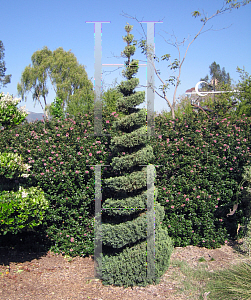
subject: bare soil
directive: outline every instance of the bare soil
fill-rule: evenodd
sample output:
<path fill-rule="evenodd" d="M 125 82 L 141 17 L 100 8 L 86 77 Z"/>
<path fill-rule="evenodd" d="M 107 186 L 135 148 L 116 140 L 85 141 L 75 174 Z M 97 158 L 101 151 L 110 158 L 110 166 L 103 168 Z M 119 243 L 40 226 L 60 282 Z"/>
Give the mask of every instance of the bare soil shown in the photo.
<path fill-rule="evenodd" d="M 132 287 L 127 288 L 115 286 L 104 286 L 101 280 L 94 278 L 94 263 L 93 256 L 85 257 L 77 257 L 69 259 L 51 252 L 43 253 L 18 253 L 15 251 L 4 248 L 0 249 L 0 299 L 20 300 L 39 299 L 47 300 L 52 299 L 68 300 L 73 299 L 112 300 L 129 299 L 133 300 L 160 299 L 178 300 L 179 299 L 198 299 L 198 295 L 185 291 L 180 293 L 179 287 L 185 278 L 179 267 L 171 264 L 176 260 L 185 261 L 194 269 L 198 268 L 199 264 L 206 264 L 207 269 L 212 272 L 216 270 L 229 267 L 234 264 L 249 260 L 247 256 L 242 253 L 235 251 L 242 242 L 231 242 L 217 249 L 211 249 L 201 248 L 194 246 L 180 247 L 176 247 L 171 256 L 171 263 L 169 268 L 166 273 L 162 276 L 160 284 L 156 285 L 150 285 L 146 287 Z M 204 256 L 205 262 L 197 261 Z M 213 257 L 214 261 L 210 261 Z M 201 282 L 202 285 L 206 283 Z"/>

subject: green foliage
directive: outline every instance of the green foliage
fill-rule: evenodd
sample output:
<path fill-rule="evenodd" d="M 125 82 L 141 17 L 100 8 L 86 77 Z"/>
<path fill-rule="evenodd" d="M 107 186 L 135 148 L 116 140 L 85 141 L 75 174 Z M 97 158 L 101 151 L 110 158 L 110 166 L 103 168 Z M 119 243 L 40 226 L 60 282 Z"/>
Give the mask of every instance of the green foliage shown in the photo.
<path fill-rule="evenodd" d="M 32 187 L 26 189 L 19 185 L 19 191 L 11 190 L 4 190 L 6 187 L 5 182 L 12 182 L 5 179 L 16 179 L 21 176 L 27 178 L 30 166 L 22 163 L 22 157 L 15 153 L 0 153 L 0 180 L 1 178 L 0 187 L 0 235 L 9 233 L 14 234 L 20 233 L 23 230 L 31 229 L 41 224 L 45 213 L 49 203 L 44 197 L 44 193 L 40 188 Z M 23 171 L 25 173 L 20 175 Z"/>
<path fill-rule="evenodd" d="M 110 114 L 116 111 L 116 104 L 119 98 L 123 96 L 123 94 L 118 91 L 118 88 L 110 88 L 103 94 L 102 99 L 103 105 L 106 110 L 107 110 L 108 114 Z M 119 116 L 124 116 L 124 114 L 120 112 L 118 112 Z"/>
<path fill-rule="evenodd" d="M 2 126 L 5 128 L 10 128 L 16 126 L 20 124 L 24 121 L 28 114 L 24 111 L 20 111 L 17 107 L 17 103 L 18 105 L 19 99 L 12 99 L 12 97 L 7 93 L 5 97 L 2 92 L 1 94 L 0 92 L 0 127 Z"/>
<path fill-rule="evenodd" d="M 5 75 L 6 70 L 4 58 L 5 54 L 4 53 L 5 49 L 3 44 L 1 40 L 0 43 L 0 88 L 1 86 L 5 87 L 11 80 L 11 76 L 13 75 Z"/>
<path fill-rule="evenodd" d="M 238 84 L 237 87 L 240 92 L 238 96 L 239 103 L 237 107 L 236 114 L 239 115 L 239 116 L 244 114 L 249 117 L 251 116 L 251 76 L 243 69 L 241 69 L 237 67 L 237 71 L 239 72 L 241 80 Z"/>
<path fill-rule="evenodd" d="M 13 246 L 24 249 L 23 242 L 19 241 L 21 237 L 23 241 L 32 239 L 33 233 L 38 242 L 37 246 L 32 243 L 29 247 L 44 249 L 73 256 L 82 256 L 93 254 L 94 248 L 93 241 L 94 237 L 95 181 L 95 164 L 105 164 L 109 156 L 109 137 L 104 136 L 99 139 L 94 135 L 94 114 L 92 112 L 83 116 L 65 120 L 55 119 L 46 122 L 40 121 L 20 125 L 15 128 L 2 131 L 0 135 L 0 147 L 2 151 L 13 153 L 18 152 L 22 157 L 24 162 L 32 166 L 29 178 L 18 178 L 23 187 L 37 186 L 43 190 L 45 197 L 50 203 L 43 220 L 42 224 L 34 228 L 35 232 L 29 232 L 24 236 L 24 232 L 20 233 L 15 237 L 8 233 L 0 238 L 0 243 L 8 245 L 11 240 Z M 102 111 L 104 132 L 113 135 L 112 125 L 118 116 L 116 113 L 108 115 L 105 109 Z M 10 186 L 16 185 L 14 181 Z M 6 187 L 9 181 L 4 183 Z"/>
<path fill-rule="evenodd" d="M 49 111 L 49 116 L 51 116 L 57 118 L 63 118 L 64 114 L 63 108 L 62 103 L 63 105 L 63 100 L 62 100 L 57 97 L 56 98 L 55 100 L 54 98 L 54 102 L 50 105 L 48 109 Z"/>
<path fill-rule="evenodd" d="M 16 153 L 1 153 L 0 151 L 0 178 L 4 177 L 7 178 L 11 179 L 19 177 L 19 175 L 22 177 L 26 177 L 25 173 L 20 175 L 20 173 L 26 172 L 29 170 L 30 166 L 27 165 L 29 164 L 23 164 L 22 161 L 22 157 L 20 156 Z"/>
<path fill-rule="evenodd" d="M 164 208 L 159 203 L 155 204 L 156 244 L 156 263 L 154 259 L 154 242 L 153 238 L 154 226 L 154 205 L 148 203 L 150 192 L 154 193 L 154 185 L 148 186 L 149 175 L 153 183 L 154 178 L 153 173 L 148 174 L 148 161 L 153 158 L 153 148 L 146 144 L 148 140 L 145 124 L 146 120 L 146 110 L 134 108 L 145 101 L 145 92 L 134 92 L 139 80 L 133 77 L 137 71 L 137 64 L 135 60 L 130 61 L 130 57 L 135 53 L 135 47 L 130 45 L 134 38 L 130 33 L 133 26 L 128 25 L 124 27 L 128 35 L 123 39 L 128 43 L 123 53 L 128 59 L 125 72 L 122 73 L 128 80 L 117 87 L 122 95 L 117 101 L 117 109 L 125 115 L 118 119 L 113 125 L 114 130 L 121 130 L 122 134 L 114 136 L 111 140 L 111 155 L 110 159 L 112 169 L 109 174 L 110 176 L 104 180 L 104 203 L 102 215 L 102 227 L 97 226 L 97 240 L 102 239 L 102 253 L 99 257 L 98 273 L 105 284 L 109 284 L 129 286 L 158 283 L 160 278 L 169 266 L 169 261 L 173 247 L 172 241 L 160 225 L 164 217 Z M 146 232 L 150 227 L 150 233 Z M 147 251 L 147 262 L 146 259 L 146 249 Z M 155 200 L 157 195 L 156 189 Z"/>
<path fill-rule="evenodd" d="M 123 248 L 117 255 L 101 256 L 102 260 L 102 266 L 103 270 L 102 275 L 103 280 L 102 281 L 104 285 L 110 285 L 112 284 L 126 287 L 138 285 L 139 286 L 145 286 L 153 283 L 159 284 L 161 276 L 164 274 L 169 267 L 170 263 L 170 257 L 173 250 L 172 241 L 168 234 L 167 230 L 160 228 L 156 231 L 155 262 L 155 268 L 148 273 L 149 268 L 146 265 L 146 257 L 147 249 L 145 241 L 135 244 L 130 247 Z M 101 259 L 98 259 L 99 264 Z"/>
<path fill-rule="evenodd" d="M 209 67 L 209 72 L 211 77 L 210 80 L 208 75 L 205 76 L 207 77 L 199 79 L 202 81 L 206 81 L 209 85 L 203 84 L 205 83 L 202 84 L 203 90 L 211 90 L 217 86 L 217 89 L 217 90 L 221 90 L 218 87 L 221 87 L 221 85 L 226 85 L 229 89 L 231 84 L 231 79 L 229 73 L 226 73 L 224 66 L 221 70 L 221 66 L 214 61 Z"/>
<path fill-rule="evenodd" d="M 246 213 L 249 206 L 243 195 L 242 184 L 244 167 L 250 164 L 250 132 L 251 120 L 246 116 L 222 119 L 209 119 L 202 115 L 183 115 L 182 119 L 170 119 L 164 114 L 155 117 L 155 131 L 159 136 L 149 139 L 148 143 L 153 149 L 153 157 L 149 163 L 162 166 L 156 167 L 158 191 L 155 196 L 166 211 L 161 225 L 172 239 L 174 247 L 184 247 L 188 245 L 203 246 L 210 249 L 220 247 L 227 240 L 236 238 L 237 224 L 245 225 L 248 217 Z M 44 191 L 45 197 L 50 203 L 42 224 L 34 228 L 39 247 L 45 245 L 52 251 L 72 256 L 94 255 L 95 171 L 95 165 L 101 164 L 110 165 L 112 156 L 111 138 L 106 136 L 94 137 L 94 114 L 92 112 L 74 120 L 66 119 L 62 122 L 61 120 L 41 121 L 20 125 L 12 129 L 5 130 L 0 133 L 0 148 L 2 152 L 19 153 L 23 159 L 23 163 L 32 166 L 29 177 L 19 179 L 24 187 L 39 186 Z M 118 119 L 118 114 L 108 114 L 104 108 L 102 124 L 105 133 L 109 133 L 112 137 L 119 133 L 113 126 L 116 122 L 123 123 L 128 132 L 131 122 L 143 126 L 144 109 L 138 113 L 137 121 Z M 30 240 L 33 246 L 33 234 L 27 232 L 12 236 L 8 234 L 0 238 L 0 243 L 17 247 L 15 243 L 20 243 L 20 248 L 25 250 L 20 240 Z M 139 199 L 121 201 L 122 207 L 146 207 L 146 197 L 138 195 Z M 114 197 L 102 191 L 102 199 L 106 199 L 105 206 L 120 208 L 118 201 L 109 201 L 109 197 Z M 131 211 L 121 210 L 110 210 L 109 218 L 113 220 L 116 211 L 125 219 L 130 217 Z M 107 167 L 102 167 L 102 180 L 110 177 L 111 173 Z M 240 204 L 234 215 L 226 217 L 235 202 Z M 121 149 L 121 155 L 114 162 L 119 169 L 120 162 L 127 160 Z M 143 156 L 148 157 L 150 151 L 146 150 Z M 244 232 L 240 231 L 239 238 L 244 237 Z M 139 164 L 147 164 L 142 160 Z M 132 181 L 130 188 L 134 185 Z"/>
<path fill-rule="evenodd" d="M 46 211 L 49 206 L 49 202 L 45 198 L 44 193 L 41 188 L 33 187 L 28 188 L 30 189 L 25 189 L 20 186 L 19 192 L 9 191 L 4 191 L 0 192 L 0 203 L 1 207 L 0 214 L 0 235 L 9 232 L 13 234 L 17 234 L 23 230 L 32 229 L 42 223 Z"/>
<path fill-rule="evenodd" d="M 64 51 L 61 47 L 52 52 L 46 46 L 42 49 L 35 52 L 32 56 L 32 65 L 27 66 L 22 74 L 21 83 L 18 83 L 17 88 L 19 94 L 24 101 L 24 95 L 31 91 L 32 93 L 33 100 L 38 101 L 47 116 L 46 106 L 47 107 L 46 98 L 48 94 L 47 82 L 49 77 L 57 97 L 63 101 L 63 110 L 67 105 L 66 112 L 73 116 L 83 109 L 84 104 L 84 113 L 93 108 L 94 98 L 94 94 L 92 82 L 88 78 L 87 74 L 83 65 L 79 64 L 73 53 Z M 42 97 L 44 101 L 44 107 L 41 102 L 40 97 Z M 28 99 L 25 96 L 25 101 Z"/>
<path fill-rule="evenodd" d="M 233 216 L 225 217 L 238 199 L 238 187 L 245 164 L 250 163 L 250 152 L 248 148 L 248 141 L 250 137 L 249 127 L 250 119 L 243 117 L 243 120 L 227 118 L 217 120 L 204 118 L 203 115 L 196 114 L 192 116 L 185 116 L 183 120 L 175 119 L 175 128 L 173 128 L 174 121 L 160 116 L 155 119 L 156 131 L 161 133 L 154 149 L 155 158 L 152 162 L 164 165 L 157 169 L 162 175 L 157 182 L 162 188 L 159 194 L 160 203 L 165 206 L 165 218 L 163 222 L 168 229 L 169 235 L 174 241 L 175 246 L 197 245 L 214 248 L 230 238 L 236 238 L 237 219 L 243 225 L 247 219 L 246 211 L 247 203 L 243 202 L 239 203 L 238 211 Z M 243 163 L 238 163 L 239 158 Z"/>

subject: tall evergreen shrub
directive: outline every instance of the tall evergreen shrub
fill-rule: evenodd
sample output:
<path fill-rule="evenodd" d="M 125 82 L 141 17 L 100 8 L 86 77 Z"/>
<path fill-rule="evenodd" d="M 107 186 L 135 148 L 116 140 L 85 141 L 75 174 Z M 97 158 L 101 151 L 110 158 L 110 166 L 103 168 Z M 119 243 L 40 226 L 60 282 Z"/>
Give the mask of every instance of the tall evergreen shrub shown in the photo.
<path fill-rule="evenodd" d="M 121 135 L 111 138 L 111 156 L 109 162 L 112 168 L 106 179 L 103 179 L 102 202 L 102 224 L 98 229 L 96 238 L 102 238 L 102 255 L 97 259 L 98 263 L 97 272 L 105 285 L 112 284 L 125 287 L 137 285 L 142 286 L 159 283 L 161 277 L 169 267 L 170 257 L 173 250 L 173 245 L 167 231 L 162 228 L 160 224 L 164 217 L 164 208 L 158 203 L 154 203 L 154 207 L 149 205 L 147 194 L 152 196 L 155 189 L 155 201 L 157 197 L 157 189 L 152 185 L 147 184 L 147 162 L 153 158 L 153 148 L 147 144 L 148 138 L 146 131 L 146 113 L 144 109 L 134 108 L 145 101 L 145 91 L 134 92 L 135 88 L 139 83 L 139 79 L 132 77 L 138 72 L 138 60 L 129 60 L 135 51 L 135 42 L 130 32 L 133 27 L 128 24 L 124 27 L 128 35 L 122 38 L 127 44 L 123 53 L 128 58 L 123 76 L 127 78 L 127 81 L 122 81 L 118 90 L 124 95 L 117 101 L 117 111 L 122 112 L 126 115 L 120 118 L 113 125 Z M 147 227 L 151 219 L 155 224 L 155 244 L 150 253 L 147 253 L 147 244 L 154 235 L 154 231 L 148 232 Z M 154 181 L 154 174 L 152 170 L 150 177 Z M 147 263 L 151 268 L 151 272 L 147 270 Z M 155 261 L 151 265 L 149 261 Z M 153 217 L 155 212 L 155 222 Z"/>

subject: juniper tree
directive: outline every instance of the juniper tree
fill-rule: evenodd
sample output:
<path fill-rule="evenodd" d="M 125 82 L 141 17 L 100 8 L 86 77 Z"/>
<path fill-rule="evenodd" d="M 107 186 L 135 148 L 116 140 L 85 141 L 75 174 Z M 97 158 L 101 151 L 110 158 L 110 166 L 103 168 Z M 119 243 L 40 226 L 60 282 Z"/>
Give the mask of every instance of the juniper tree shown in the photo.
<path fill-rule="evenodd" d="M 160 223 L 164 217 L 164 208 L 158 203 L 154 203 L 153 194 L 157 200 L 157 190 L 153 186 L 154 174 L 154 166 L 151 171 L 147 179 L 147 164 L 153 157 L 153 148 L 147 144 L 148 138 L 146 131 L 146 111 L 135 107 L 145 101 L 145 92 L 141 91 L 135 92 L 135 88 L 139 83 L 139 79 L 132 77 L 138 72 L 138 60 L 130 60 L 135 51 L 135 42 L 130 31 L 134 28 L 127 23 L 125 27 L 127 34 L 123 39 L 127 44 L 122 54 L 127 57 L 126 68 L 122 73 L 128 81 L 122 81 L 118 88 L 123 96 L 117 100 L 117 111 L 125 113 L 113 125 L 118 135 L 111 138 L 111 156 L 109 162 L 113 169 L 103 177 L 102 202 L 102 226 L 98 227 L 96 238 L 102 238 L 102 255 L 97 259 L 98 263 L 97 269 L 98 275 L 103 281 L 104 285 L 112 284 L 125 287 L 137 285 L 142 286 L 149 284 L 159 283 L 160 278 L 168 268 L 173 247 L 172 241 L 167 231 L 162 228 Z M 150 224 L 154 225 L 154 209 L 155 211 L 155 268 L 154 264 L 154 243 L 150 252 L 148 251 L 147 242 L 154 241 L 154 228 L 150 233 L 147 228 Z M 152 181 L 152 185 L 146 184 Z"/>

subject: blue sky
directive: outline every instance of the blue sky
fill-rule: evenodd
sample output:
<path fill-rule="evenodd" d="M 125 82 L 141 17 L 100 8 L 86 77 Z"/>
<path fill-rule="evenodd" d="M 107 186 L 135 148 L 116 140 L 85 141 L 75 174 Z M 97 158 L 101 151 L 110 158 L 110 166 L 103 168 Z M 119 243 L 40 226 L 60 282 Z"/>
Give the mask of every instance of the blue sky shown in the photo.
<path fill-rule="evenodd" d="M 17 83 L 21 81 L 21 74 L 30 63 L 32 54 L 46 46 L 52 51 L 61 46 L 66 52 L 70 50 L 76 56 L 79 63 L 84 65 L 89 78 L 94 82 L 94 24 L 84 23 L 88 21 L 108 21 L 112 23 L 102 25 L 102 64 L 124 63 L 125 59 L 113 57 L 120 55 L 126 45 L 121 37 L 126 35 L 124 28 L 127 22 L 135 27 L 131 32 L 138 41 L 142 36 L 143 32 L 140 24 L 135 20 L 123 16 L 123 12 L 142 21 L 164 21 L 155 25 L 155 52 L 158 58 L 165 54 L 171 54 L 172 59 L 178 57 L 177 50 L 165 42 L 171 37 L 166 33 L 174 33 L 180 42 L 190 35 L 189 41 L 185 43 L 185 47 L 181 47 L 181 56 L 183 57 L 186 47 L 200 28 L 202 24 L 198 18 L 194 19 L 190 13 L 196 10 L 204 11 L 210 16 L 223 5 L 223 1 L 217 0 L 171 0 L 140 1 L 134 0 L 121 1 L 77 0 L 1 0 L 1 32 L 0 36 L 5 48 L 5 59 L 7 70 L 6 74 L 12 74 L 11 83 L 1 90 L 2 92 L 17 95 Z M 203 77 L 209 73 L 209 66 L 214 60 L 228 71 L 232 79 L 237 83 L 239 79 L 236 67 L 245 67 L 246 72 L 251 73 L 251 37 L 250 33 L 251 23 L 251 4 L 237 10 L 218 16 L 210 21 L 205 29 L 210 29 L 212 25 L 215 31 L 208 31 L 200 36 L 189 48 L 181 73 L 181 83 L 178 89 L 177 96 L 184 94 L 186 90 L 194 86 Z M 119 84 L 124 78 L 121 73 L 123 67 L 118 70 L 114 68 L 104 68 L 102 77 L 104 90 L 114 83 L 116 78 Z M 42 113 L 42 108 L 38 102 L 35 107 L 30 92 L 26 102 L 22 101 L 19 106 L 26 105 L 26 109 L 33 112 Z M 170 110 L 165 100 L 155 94 L 154 111 Z M 161 71 L 160 77 L 165 81 L 171 74 L 167 68 L 168 63 L 160 61 L 155 67 Z M 141 85 L 146 85 L 146 67 L 141 67 L 137 75 Z M 138 59 L 143 63 L 147 60 L 138 47 L 133 58 Z M 50 89 L 46 102 L 51 103 L 56 95 L 49 84 Z M 173 89 L 166 94 L 172 103 Z M 158 88 L 161 83 L 155 75 L 155 84 Z M 146 32 L 147 24 L 141 24 Z M 146 107 L 146 103 L 138 107 Z M 142 87 L 136 90 L 144 90 Z"/>

